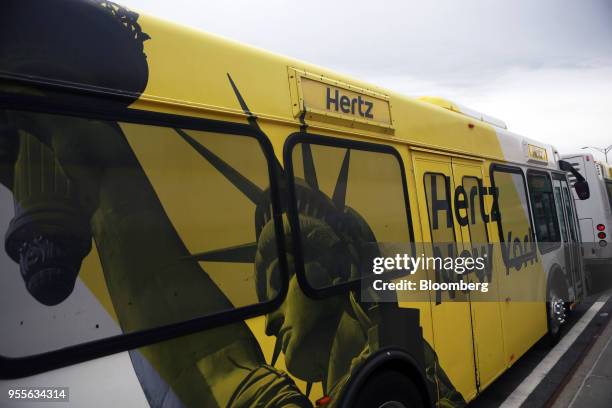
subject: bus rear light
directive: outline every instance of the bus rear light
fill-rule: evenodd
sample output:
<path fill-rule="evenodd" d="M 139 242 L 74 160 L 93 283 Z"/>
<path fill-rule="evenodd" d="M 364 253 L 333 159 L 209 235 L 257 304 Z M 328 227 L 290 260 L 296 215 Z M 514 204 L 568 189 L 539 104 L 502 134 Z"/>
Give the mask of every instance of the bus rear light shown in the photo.
<path fill-rule="evenodd" d="M 607 241 L 603 240 L 599 241 L 599 246 L 602 247 L 606 247 L 607 245 Z"/>
<path fill-rule="evenodd" d="M 597 227 L 596 227 L 598 231 L 604 231 L 605 229 L 605 225 L 603 224 L 598 224 Z"/>
<path fill-rule="evenodd" d="M 598 233 L 598 237 L 600 240 L 604 240 L 606 237 L 606 233 L 604 232 L 600 232 Z"/>

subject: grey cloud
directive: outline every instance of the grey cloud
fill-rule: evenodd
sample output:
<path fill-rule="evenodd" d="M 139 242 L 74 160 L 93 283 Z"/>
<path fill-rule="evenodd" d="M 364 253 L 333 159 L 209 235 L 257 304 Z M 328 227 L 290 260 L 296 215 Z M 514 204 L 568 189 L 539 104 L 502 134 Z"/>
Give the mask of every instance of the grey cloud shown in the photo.
<path fill-rule="evenodd" d="M 517 0 L 509 1 L 477 0 L 467 1 L 445 0 L 427 2 L 414 0 L 381 1 L 350 0 L 268 1 L 236 0 L 229 2 L 202 2 L 194 0 L 123 0 L 127 5 L 184 24 L 289 56 L 327 67 L 406 94 L 436 94 L 448 96 L 482 111 L 508 120 L 511 129 L 560 146 L 565 153 L 581 148 L 573 144 L 588 139 L 590 144 L 608 145 L 611 141 L 607 120 L 612 114 L 607 100 L 612 82 L 612 0 Z"/>
<path fill-rule="evenodd" d="M 464 2 L 449 0 L 432 2 L 410 1 L 333 1 L 312 0 L 308 2 L 286 1 L 256 1 L 236 0 L 231 3 L 206 3 L 184 0 L 173 1 L 125 0 L 128 6 L 141 8 L 154 14 L 280 53 L 364 77 L 371 75 L 408 75 L 431 80 L 449 80 L 454 83 L 469 82 L 469 78 L 494 76 L 496 72 L 518 67 L 537 69 L 549 67 L 580 67 L 584 64 L 612 65 L 612 2 L 605 0 L 564 1 L 544 0 L 487 1 L 479 0 Z"/>

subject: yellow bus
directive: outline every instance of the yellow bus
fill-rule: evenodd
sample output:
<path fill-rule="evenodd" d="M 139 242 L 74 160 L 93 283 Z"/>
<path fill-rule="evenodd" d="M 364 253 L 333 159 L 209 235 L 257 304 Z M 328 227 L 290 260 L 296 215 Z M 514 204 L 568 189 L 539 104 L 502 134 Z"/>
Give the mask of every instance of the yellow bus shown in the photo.
<path fill-rule="evenodd" d="M 577 247 L 577 222 L 566 171 L 571 171 L 552 146 L 509 132 L 503 122 L 437 97 L 409 98 L 315 66 L 145 16 L 107 0 L 7 1 L 0 19 L 0 230 L 5 241 L 0 257 L 0 378 L 2 406 L 37 400 L 70 401 L 74 406 L 231 407 L 456 407 L 470 402 L 545 334 L 557 339 L 568 307 L 585 297 L 583 265 Z M 455 264 L 453 271 L 436 264 L 402 275 L 398 269 L 383 282 L 375 267 L 409 256 L 425 260 L 431 252 Z M 415 291 L 391 289 L 378 294 L 376 286 L 419 279 L 427 285 Z M 464 264 L 468 271 L 456 272 L 466 253 L 486 262 L 484 269 Z M 450 284 L 478 284 L 479 290 L 454 289 Z M 587 191 L 583 179 L 573 187 L 583 197 Z"/>

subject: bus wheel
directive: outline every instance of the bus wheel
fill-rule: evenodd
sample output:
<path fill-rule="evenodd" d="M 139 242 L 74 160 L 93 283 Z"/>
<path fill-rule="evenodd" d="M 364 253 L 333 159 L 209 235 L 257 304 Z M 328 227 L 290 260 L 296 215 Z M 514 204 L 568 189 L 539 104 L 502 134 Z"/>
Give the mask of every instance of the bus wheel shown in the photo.
<path fill-rule="evenodd" d="M 552 287 L 549 291 L 548 300 L 546 304 L 547 309 L 548 329 L 548 342 L 550 346 L 554 345 L 559 341 L 561 334 L 561 329 L 566 320 L 567 314 L 566 309 L 566 305 L 564 301 L 560 290 Z"/>
<path fill-rule="evenodd" d="M 425 406 L 422 396 L 414 382 L 407 376 L 398 370 L 387 369 L 372 375 L 366 382 L 358 392 L 356 400 L 357 401 L 356 408 L 422 408 Z"/>

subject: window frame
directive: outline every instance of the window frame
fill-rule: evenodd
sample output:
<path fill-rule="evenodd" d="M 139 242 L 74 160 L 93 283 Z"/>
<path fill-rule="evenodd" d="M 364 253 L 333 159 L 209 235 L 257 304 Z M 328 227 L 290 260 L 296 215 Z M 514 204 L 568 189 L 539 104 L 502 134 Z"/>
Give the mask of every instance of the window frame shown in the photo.
<path fill-rule="evenodd" d="M 564 221 L 566 221 L 566 235 L 564 238 L 562 233 L 561 235 L 562 243 L 567 244 L 570 240 L 570 233 L 569 228 L 571 228 L 571 224 L 573 221 L 569 219 L 570 214 L 568 214 L 564 206 L 563 187 L 562 181 L 567 181 L 564 174 L 553 172 L 552 171 L 553 191 L 554 195 L 554 189 L 556 188 L 554 184 L 555 180 L 559 182 L 559 198 L 562 207 L 561 210 L 564 216 Z"/>
<path fill-rule="evenodd" d="M 565 208 L 569 214 L 570 211 L 572 213 L 568 215 L 568 219 L 573 218 L 569 224 L 569 231 L 568 236 L 570 241 L 574 243 L 580 243 L 582 238 L 579 224 L 579 220 L 577 211 L 572 192 L 572 187 L 566 177 L 565 179 L 561 179 L 561 188 L 562 196 Z"/>
<path fill-rule="evenodd" d="M 545 254 L 556 250 L 560 248 L 561 244 L 562 236 L 561 238 L 560 224 L 559 220 L 557 216 L 556 204 L 554 196 L 554 187 L 552 181 L 551 175 L 547 171 L 532 169 L 528 169 L 526 173 L 527 183 L 527 187 L 529 191 L 529 198 L 530 206 L 533 210 L 533 206 L 531 206 L 531 192 L 529 189 L 529 178 L 531 175 L 542 176 L 546 177 L 550 183 L 552 199 L 553 211 L 553 216 L 556 222 L 557 230 L 559 241 L 553 243 L 554 242 L 542 242 L 536 234 L 535 236 L 538 246 L 538 248 L 541 254 Z M 535 223 L 535 216 L 532 210 L 534 233 L 538 232 Z M 543 245 L 545 249 L 542 248 Z"/>
<path fill-rule="evenodd" d="M 500 243 L 506 243 L 503 229 L 501 213 L 499 209 L 499 190 L 495 183 L 494 173 L 498 172 L 510 174 L 519 174 L 522 178 L 525 196 L 526 197 L 529 220 L 529 231 L 537 247 L 537 242 L 533 225 L 532 213 L 526 177 L 522 168 L 515 166 L 497 163 L 492 163 L 490 166 L 490 174 L 491 185 L 494 191 L 493 206 L 495 213 L 498 232 Z M 506 267 L 509 268 L 512 266 L 509 262 L 506 252 L 502 251 L 503 260 Z M 529 260 L 524 254 L 521 258 L 526 258 L 525 262 Z M 537 250 L 536 248 L 535 255 L 537 259 Z"/>
<path fill-rule="evenodd" d="M 275 298 L 262 302 L 162 326 L 81 343 L 50 351 L 23 357 L 7 357 L 0 354 L 0 380 L 20 378 L 76 364 L 160 342 L 241 321 L 266 314 L 280 307 L 288 292 L 288 273 L 286 251 L 282 222 L 282 209 L 280 195 L 280 178 L 282 174 L 270 140 L 258 127 L 248 124 L 150 111 L 125 107 L 120 104 L 108 104 L 113 98 L 105 94 L 85 92 L 73 89 L 62 93 L 68 96 L 83 93 L 92 98 L 92 104 L 75 105 L 67 103 L 61 92 L 50 96 L 37 96 L 21 94 L 0 93 L 0 109 L 13 110 L 117 122 L 218 133 L 239 137 L 252 137 L 258 142 L 267 163 L 272 215 L 274 221 L 281 282 L 279 291 Z M 99 109 L 92 107 L 97 101 L 104 107 Z M 123 97 L 115 97 L 120 101 Z"/>
<path fill-rule="evenodd" d="M 301 288 L 306 295 L 314 299 L 321 299 L 359 289 L 365 278 L 362 278 L 323 288 L 316 288 L 311 286 L 305 274 L 303 248 L 299 224 L 295 187 L 295 177 L 293 165 L 293 152 L 296 145 L 302 143 L 358 150 L 392 155 L 397 161 L 399 165 L 402 185 L 410 245 L 414 247 L 414 233 L 404 164 L 400 154 L 394 147 L 390 145 L 367 142 L 351 139 L 345 139 L 303 132 L 293 132 L 285 141 L 283 149 L 283 159 L 287 175 L 288 191 L 288 200 L 287 209 L 288 219 L 291 229 L 291 236 L 294 243 L 293 254 L 296 277 Z"/>
<path fill-rule="evenodd" d="M 561 194 L 563 209 L 566 214 L 569 229 L 567 232 L 568 238 L 568 242 L 572 241 L 579 242 L 581 238 L 580 237 L 579 220 L 572 192 L 572 187 L 567 177 L 567 173 L 557 172 L 552 172 L 552 179 L 560 181 Z M 568 205 L 571 212 L 565 211 L 566 207 L 565 203 L 566 199 L 564 191 L 565 186 L 568 189 L 569 197 Z"/>
<path fill-rule="evenodd" d="M 604 177 L 604 185 L 608 198 L 609 205 L 612 212 L 612 180 L 608 179 Z"/>

